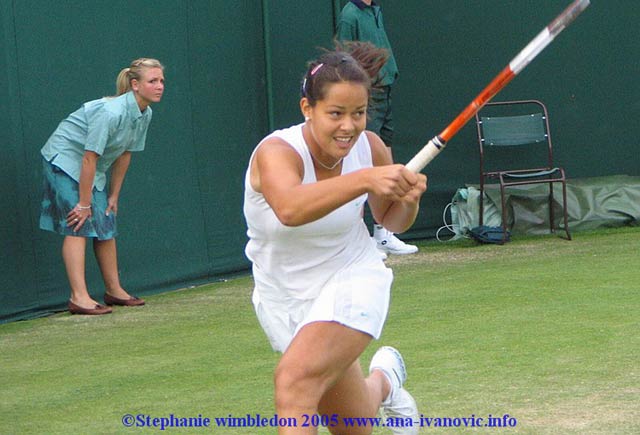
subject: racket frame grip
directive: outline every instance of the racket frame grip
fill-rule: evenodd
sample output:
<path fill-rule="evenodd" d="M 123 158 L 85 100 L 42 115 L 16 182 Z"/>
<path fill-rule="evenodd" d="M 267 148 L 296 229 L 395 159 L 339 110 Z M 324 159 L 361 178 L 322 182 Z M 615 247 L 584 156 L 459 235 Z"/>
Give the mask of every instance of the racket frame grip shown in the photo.
<path fill-rule="evenodd" d="M 446 142 L 439 136 L 435 136 L 405 165 L 408 169 L 415 173 L 419 173 L 423 169 L 445 148 Z"/>

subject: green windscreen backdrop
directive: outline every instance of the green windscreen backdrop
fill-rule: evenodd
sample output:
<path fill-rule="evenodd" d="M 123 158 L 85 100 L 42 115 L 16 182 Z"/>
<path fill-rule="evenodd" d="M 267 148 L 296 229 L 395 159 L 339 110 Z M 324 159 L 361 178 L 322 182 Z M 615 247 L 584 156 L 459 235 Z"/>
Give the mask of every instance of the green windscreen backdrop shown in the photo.
<path fill-rule="evenodd" d="M 3 252 L 0 267 L 0 322 L 27 318 L 64 309 L 69 292 L 60 253 L 61 237 L 38 230 L 41 183 L 40 149 L 60 121 L 86 101 L 115 93 L 115 75 L 135 57 L 155 57 L 165 64 L 166 89 L 163 101 L 155 106 L 145 151 L 134 155 L 119 203 L 119 267 L 124 284 L 133 293 L 143 296 L 247 272 L 250 265 L 244 255 L 246 238 L 242 207 L 244 171 L 253 148 L 270 130 L 302 121 L 298 106 L 300 81 L 307 61 L 331 44 L 336 16 L 345 0 L 306 2 L 290 0 L 255 0 L 236 2 L 217 0 L 159 0 L 155 2 L 0 0 L 0 243 Z M 639 136 L 640 89 L 636 83 L 640 73 L 640 34 L 637 23 L 640 7 L 636 0 L 616 0 L 594 3 L 494 99 L 540 99 L 548 105 L 557 158 L 571 178 L 622 174 L 640 176 Z M 465 1 L 381 0 L 387 30 L 401 71 L 392 94 L 397 140 L 393 150 L 396 162 L 407 162 L 429 138 L 439 133 L 525 45 L 565 7 L 570 1 L 487 0 L 480 2 Z M 474 126 L 470 123 L 452 140 L 445 151 L 425 169 L 430 179 L 418 220 L 405 238 L 429 238 L 442 223 L 442 211 L 459 187 L 478 181 L 478 161 Z M 88 284 L 94 298 L 101 300 L 104 289 L 89 247 L 87 259 Z"/>

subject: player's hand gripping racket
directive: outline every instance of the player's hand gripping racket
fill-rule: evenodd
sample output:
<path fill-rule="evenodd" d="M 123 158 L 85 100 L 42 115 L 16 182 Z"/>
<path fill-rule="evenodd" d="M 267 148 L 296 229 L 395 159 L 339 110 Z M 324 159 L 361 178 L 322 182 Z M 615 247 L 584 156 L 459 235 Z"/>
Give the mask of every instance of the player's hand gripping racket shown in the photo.
<path fill-rule="evenodd" d="M 589 6 L 591 0 L 575 0 L 558 16 L 535 37 L 487 86 L 443 131 L 432 139 L 406 164 L 407 168 L 414 172 L 419 172 L 444 149 L 447 143 L 482 107 L 502 89 L 521 71 L 566 27 L 583 11 Z"/>

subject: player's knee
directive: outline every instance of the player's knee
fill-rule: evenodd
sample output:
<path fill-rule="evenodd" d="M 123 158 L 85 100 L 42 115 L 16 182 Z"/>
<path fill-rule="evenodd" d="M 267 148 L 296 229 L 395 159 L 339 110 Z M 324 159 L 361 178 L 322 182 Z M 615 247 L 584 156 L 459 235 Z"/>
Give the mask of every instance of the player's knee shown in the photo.
<path fill-rule="evenodd" d="M 276 407 L 288 408 L 293 405 L 300 406 L 312 406 L 316 408 L 322 394 L 323 376 L 319 373 L 315 373 L 306 367 L 296 364 L 290 364 L 282 361 L 276 368 L 274 375 L 275 395 Z"/>

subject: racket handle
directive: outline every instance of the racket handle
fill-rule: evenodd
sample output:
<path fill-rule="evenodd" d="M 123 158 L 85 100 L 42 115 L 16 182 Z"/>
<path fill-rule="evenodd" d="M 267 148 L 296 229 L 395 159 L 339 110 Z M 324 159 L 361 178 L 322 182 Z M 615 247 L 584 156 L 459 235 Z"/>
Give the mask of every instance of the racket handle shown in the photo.
<path fill-rule="evenodd" d="M 419 173 L 423 169 L 445 148 L 446 142 L 439 137 L 437 135 L 427 143 L 406 165 L 406 168 L 415 173 Z"/>

